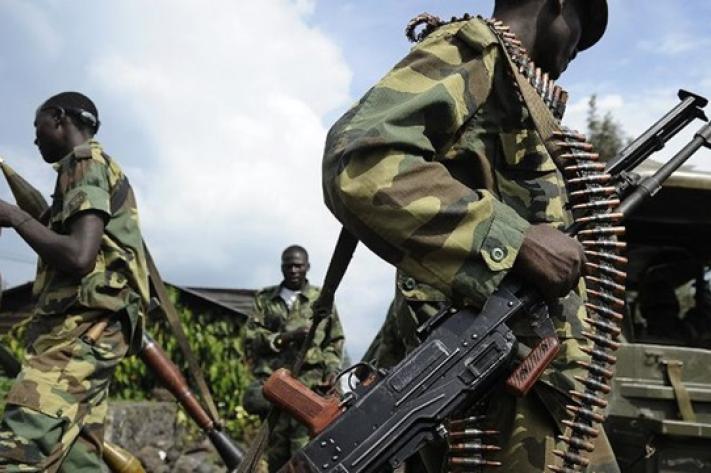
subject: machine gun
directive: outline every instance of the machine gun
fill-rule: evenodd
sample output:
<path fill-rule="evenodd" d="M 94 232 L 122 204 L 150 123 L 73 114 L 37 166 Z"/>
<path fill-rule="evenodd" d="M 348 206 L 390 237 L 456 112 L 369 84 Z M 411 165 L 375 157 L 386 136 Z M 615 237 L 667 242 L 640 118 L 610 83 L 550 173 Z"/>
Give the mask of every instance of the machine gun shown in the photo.
<path fill-rule="evenodd" d="M 539 295 L 509 275 L 480 310 L 449 308 L 441 311 L 418 330 L 422 344 L 388 372 L 373 372 L 367 380 L 343 397 L 320 398 L 283 371 L 275 373 L 264 386 L 264 396 L 309 427 L 314 438 L 282 468 L 281 472 L 371 473 L 386 465 L 397 467 L 426 444 L 438 437 L 456 436 L 445 427 L 446 420 L 486 396 L 491 389 L 507 378 L 510 389 L 524 395 L 555 356 L 558 346 L 545 303 Z M 684 148 L 653 175 L 643 180 L 630 174 L 635 168 L 696 118 L 707 120 L 701 109 L 708 103 L 705 98 L 680 90 L 681 103 L 621 152 L 617 158 L 606 164 L 588 163 L 571 167 L 574 171 L 604 169 L 604 173 L 581 173 L 577 183 L 606 183 L 605 187 L 587 186 L 580 196 L 616 194 L 620 198 L 589 201 L 572 207 L 579 212 L 575 224 L 568 229 L 570 234 L 603 239 L 591 240 L 591 245 L 622 248 L 625 244 L 616 240 L 620 227 L 606 226 L 610 222 L 618 222 L 659 190 L 663 182 L 702 146 L 711 147 L 711 125 L 706 124 Z M 573 421 L 566 421 L 574 434 L 594 435 L 593 422 L 601 421 L 601 415 L 585 406 L 591 404 L 601 406 L 594 393 L 610 391 L 604 381 L 613 374 L 603 363 L 614 364 L 614 358 L 600 348 L 615 349 L 619 314 L 607 308 L 588 304 L 589 311 L 598 312 L 599 318 L 588 320 L 598 332 L 586 335 L 594 344 L 590 351 L 592 362 L 586 365 L 591 375 L 581 381 L 587 388 L 587 392 L 573 394 L 583 403 L 570 409 L 575 413 Z M 526 317 L 543 339 L 514 369 L 519 343 L 507 324 L 517 317 Z M 593 262 L 592 267 L 612 276 L 592 280 L 603 288 L 589 291 L 602 299 L 625 303 L 602 289 L 624 291 L 624 287 L 610 279 L 620 272 L 608 264 Z M 567 438 L 571 451 L 560 452 L 565 466 L 552 468 L 561 472 L 574 471 L 575 465 L 584 465 L 585 459 L 577 453 L 591 444 L 572 435 Z M 586 151 L 590 147 L 571 142 L 568 148 Z M 572 132 L 564 131 L 560 139 L 576 139 Z M 603 226 L 584 229 L 587 224 L 606 221 Z M 602 206 L 610 209 L 605 213 L 597 213 Z"/>

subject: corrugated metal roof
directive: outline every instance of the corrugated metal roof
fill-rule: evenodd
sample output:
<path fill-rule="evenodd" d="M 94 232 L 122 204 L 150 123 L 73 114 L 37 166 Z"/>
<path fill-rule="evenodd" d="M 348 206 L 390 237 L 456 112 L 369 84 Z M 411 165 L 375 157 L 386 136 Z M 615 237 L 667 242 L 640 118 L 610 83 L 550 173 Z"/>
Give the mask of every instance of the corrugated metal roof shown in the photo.
<path fill-rule="evenodd" d="M 214 288 L 187 287 L 183 286 L 175 286 L 179 289 L 185 292 L 201 298 L 232 311 L 234 311 L 248 318 L 251 311 L 256 290 L 244 289 Z"/>

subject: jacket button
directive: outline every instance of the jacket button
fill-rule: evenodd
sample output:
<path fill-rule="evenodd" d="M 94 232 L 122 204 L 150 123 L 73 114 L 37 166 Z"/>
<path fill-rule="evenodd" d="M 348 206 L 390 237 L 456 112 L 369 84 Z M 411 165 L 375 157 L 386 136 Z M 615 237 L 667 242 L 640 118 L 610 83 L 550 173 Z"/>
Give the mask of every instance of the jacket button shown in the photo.
<path fill-rule="evenodd" d="M 415 289 L 416 287 L 416 281 L 412 278 L 408 278 L 403 281 L 403 288 L 406 290 L 410 291 Z"/>
<path fill-rule="evenodd" d="M 504 250 L 499 247 L 497 247 L 491 250 L 491 258 L 496 262 L 500 262 L 504 259 L 506 255 Z"/>

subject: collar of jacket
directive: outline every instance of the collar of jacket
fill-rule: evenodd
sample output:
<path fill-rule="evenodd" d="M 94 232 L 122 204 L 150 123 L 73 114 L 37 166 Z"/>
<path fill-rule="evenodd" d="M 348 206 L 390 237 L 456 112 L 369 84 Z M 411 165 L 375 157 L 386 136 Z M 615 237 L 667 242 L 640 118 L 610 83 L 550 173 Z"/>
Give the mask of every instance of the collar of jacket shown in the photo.
<path fill-rule="evenodd" d="M 311 285 L 307 279 L 303 287 L 299 293 L 299 297 L 307 300 L 311 302 L 317 298 L 318 292 L 315 287 Z M 271 299 L 275 299 L 280 298 L 280 292 L 285 283 L 283 282 L 276 286 L 275 286 L 270 296 Z"/>

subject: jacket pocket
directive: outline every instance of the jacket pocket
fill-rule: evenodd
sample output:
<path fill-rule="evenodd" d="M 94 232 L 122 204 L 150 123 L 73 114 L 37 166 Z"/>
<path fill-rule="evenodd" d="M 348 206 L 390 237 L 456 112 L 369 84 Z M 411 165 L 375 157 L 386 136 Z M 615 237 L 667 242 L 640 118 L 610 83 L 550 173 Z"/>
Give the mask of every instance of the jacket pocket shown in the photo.
<path fill-rule="evenodd" d="M 497 168 L 497 187 L 502 201 L 516 210 L 516 212 L 531 223 L 550 223 L 562 225 L 570 220 L 567 209 L 567 193 L 564 179 L 554 161 L 547 151 L 537 132 L 533 130 L 519 130 L 515 132 L 499 134 L 502 161 Z"/>

